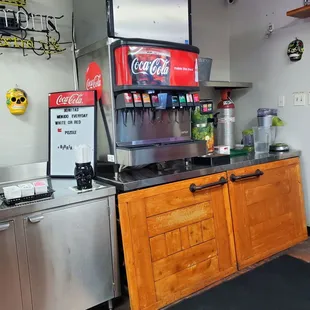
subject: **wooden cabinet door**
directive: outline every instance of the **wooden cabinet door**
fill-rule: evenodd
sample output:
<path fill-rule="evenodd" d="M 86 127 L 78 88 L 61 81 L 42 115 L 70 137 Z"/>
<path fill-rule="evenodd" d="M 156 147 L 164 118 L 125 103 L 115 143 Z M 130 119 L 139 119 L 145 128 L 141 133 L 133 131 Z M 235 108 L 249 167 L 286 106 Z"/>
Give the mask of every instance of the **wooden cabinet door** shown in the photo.
<path fill-rule="evenodd" d="M 122 236 L 129 290 L 132 310 L 145 309 L 158 309 L 191 294 L 224 277 L 236 272 L 236 263 L 228 191 L 228 185 L 215 185 L 220 181 L 227 181 L 226 173 L 184 181 L 124 194 L 118 196 Z M 212 186 L 192 192 L 189 187 L 193 184 L 197 186 Z"/>
<path fill-rule="evenodd" d="M 307 235 L 306 223 L 300 172 L 299 159 L 295 158 L 261 165 L 249 167 L 233 171 L 229 171 L 229 188 L 237 257 L 239 268 L 243 268 L 259 261 L 288 248 L 306 239 Z"/>

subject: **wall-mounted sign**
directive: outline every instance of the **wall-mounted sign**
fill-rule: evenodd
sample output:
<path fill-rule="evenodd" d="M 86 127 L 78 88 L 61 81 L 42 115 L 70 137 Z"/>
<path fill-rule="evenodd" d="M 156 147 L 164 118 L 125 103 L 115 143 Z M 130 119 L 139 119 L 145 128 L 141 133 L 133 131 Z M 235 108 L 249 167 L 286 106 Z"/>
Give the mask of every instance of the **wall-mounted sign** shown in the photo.
<path fill-rule="evenodd" d="M 31 50 L 38 56 L 48 55 L 48 59 L 50 59 L 52 54 L 58 54 L 66 50 L 60 46 L 60 41 L 61 37 L 59 31 L 58 32 L 57 20 L 62 19 L 64 16 L 57 17 L 48 15 L 29 13 L 26 9 L 19 7 L 17 11 L 10 9 L 0 9 L 0 30 L 3 30 L 3 35 L 0 36 L 0 47 L 4 48 L 23 49 L 23 56 L 27 56 L 25 50 Z M 36 39 L 34 35 L 28 35 L 28 32 L 42 33 L 45 35 L 45 39 Z M 15 32 L 20 30 L 20 36 Z"/>
<path fill-rule="evenodd" d="M 97 98 L 99 101 L 102 97 L 103 79 L 101 69 L 99 65 L 95 62 L 91 62 L 88 67 L 86 71 L 85 77 L 86 89 L 89 90 L 93 90 L 97 91 Z"/>
<path fill-rule="evenodd" d="M 95 167 L 96 133 L 96 95 L 95 91 L 76 91 L 70 92 L 53 93 L 49 95 L 49 172 L 51 176 L 64 177 L 73 177 L 75 166 L 75 147 L 82 145 L 89 145 L 93 152 L 92 166 Z"/>
<path fill-rule="evenodd" d="M 18 28 L 23 30 L 38 31 L 54 31 L 52 30 L 58 31 L 57 20 L 58 20 L 64 17 L 62 16 L 57 17 L 44 14 L 40 14 L 30 13 L 25 9 L 21 8 L 17 11 L 10 9 L 6 9 L 4 8 L 0 10 L 1 15 L 4 22 L 3 28 Z"/>
<path fill-rule="evenodd" d="M 0 47 L 9 48 L 21 49 L 28 50 L 45 51 L 45 53 L 49 53 L 49 47 L 51 47 L 50 52 L 53 53 L 60 53 L 64 51 L 66 50 L 59 45 L 53 38 L 49 38 L 49 42 L 47 41 L 39 40 L 41 41 L 36 41 L 28 39 L 22 39 L 15 37 L 11 37 L 3 36 L 1 37 L 0 38 Z"/>
<path fill-rule="evenodd" d="M 154 86 L 160 87 L 164 86 L 173 87 L 199 87 L 198 66 L 198 54 L 193 52 L 175 49 L 151 47 L 147 46 L 120 46 L 114 50 L 115 70 L 116 86 L 145 86 L 150 87 Z"/>
<path fill-rule="evenodd" d="M 20 6 L 25 6 L 26 4 L 26 0 L 1 0 L 0 3 L 1 4 L 7 5 Z"/>

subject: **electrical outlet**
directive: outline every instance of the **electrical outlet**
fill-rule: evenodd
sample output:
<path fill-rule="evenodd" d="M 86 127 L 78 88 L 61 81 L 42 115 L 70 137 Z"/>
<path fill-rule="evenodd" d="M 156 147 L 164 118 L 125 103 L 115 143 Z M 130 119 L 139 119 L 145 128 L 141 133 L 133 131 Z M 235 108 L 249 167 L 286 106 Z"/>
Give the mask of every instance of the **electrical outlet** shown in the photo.
<path fill-rule="evenodd" d="M 307 97 L 306 93 L 303 92 L 293 93 L 293 98 L 294 106 L 305 106 L 307 102 Z"/>
<path fill-rule="evenodd" d="M 279 96 L 278 103 L 278 107 L 284 107 L 285 105 L 285 96 Z"/>

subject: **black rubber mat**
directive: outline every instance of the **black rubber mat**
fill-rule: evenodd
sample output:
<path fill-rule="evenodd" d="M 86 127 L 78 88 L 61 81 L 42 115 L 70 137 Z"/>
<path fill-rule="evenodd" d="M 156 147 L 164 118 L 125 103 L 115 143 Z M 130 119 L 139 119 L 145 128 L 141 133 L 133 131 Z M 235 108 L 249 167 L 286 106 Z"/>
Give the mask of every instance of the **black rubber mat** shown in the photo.
<path fill-rule="evenodd" d="M 287 256 L 282 256 L 228 282 L 222 284 L 205 292 L 170 307 L 169 310 L 310 310 L 310 264 L 300 260 Z"/>

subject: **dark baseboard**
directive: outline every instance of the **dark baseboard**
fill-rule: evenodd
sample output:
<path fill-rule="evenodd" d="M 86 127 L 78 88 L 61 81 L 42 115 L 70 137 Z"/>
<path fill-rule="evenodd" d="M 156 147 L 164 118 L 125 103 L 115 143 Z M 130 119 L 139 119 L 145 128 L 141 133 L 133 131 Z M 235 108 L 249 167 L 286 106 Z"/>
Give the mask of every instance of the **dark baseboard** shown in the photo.
<path fill-rule="evenodd" d="M 310 236 L 310 227 L 308 225 L 307 229 L 308 233 L 308 236 Z"/>

